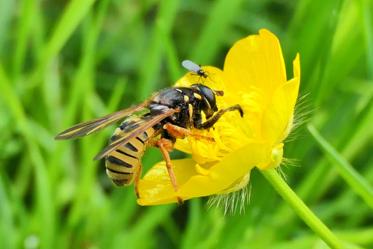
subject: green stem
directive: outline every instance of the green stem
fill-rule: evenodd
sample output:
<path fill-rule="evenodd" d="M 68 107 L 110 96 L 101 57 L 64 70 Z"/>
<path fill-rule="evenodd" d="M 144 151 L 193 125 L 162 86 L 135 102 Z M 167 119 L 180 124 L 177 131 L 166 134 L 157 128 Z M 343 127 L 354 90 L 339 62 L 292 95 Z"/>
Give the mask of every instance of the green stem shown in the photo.
<path fill-rule="evenodd" d="M 297 214 L 317 235 L 327 244 L 332 248 L 342 248 L 341 242 L 339 240 L 321 220 L 315 215 L 286 183 L 283 178 L 279 175 L 275 169 L 269 169 L 261 171 L 264 176 L 272 185 L 275 189 L 282 197 L 294 210 Z"/>

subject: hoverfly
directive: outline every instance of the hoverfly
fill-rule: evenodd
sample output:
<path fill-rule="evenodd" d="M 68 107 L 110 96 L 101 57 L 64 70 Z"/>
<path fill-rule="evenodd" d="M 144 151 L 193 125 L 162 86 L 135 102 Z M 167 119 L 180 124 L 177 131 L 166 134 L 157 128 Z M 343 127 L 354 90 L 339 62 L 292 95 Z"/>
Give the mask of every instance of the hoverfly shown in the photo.
<path fill-rule="evenodd" d="M 97 160 L 105 158 L 106 173 L 117 186 L 127 186 L 134 182 L 136 195 L 139 199 L 138 184 L 142 170 L 141 159 L 147 147 L 152 146 L 158 147 L 165 161 L 171 183 L 176 192 L 178 188 L 177 181 L 172 166 L 169 152 L 172 151 L 176 139 L 192 136 L 198 139 L 207 139 L 213 142 L 213 139 L 193 132 L 192 128 L 203 130 L 211 128 L 225 112 L 238 111 L 241 117 L 243 116 L 243 111 L 239 104 L 227 108 L 218 110 L 215 96 L 223 96 L 223 91 L 216 91 L 202 84 L 198 83 L 187 87 L 173 87 L 162 90 L 155 94 L 149 99 L 140 104 L 102 117 L 94 120 L 78 124 L 58 134 L 55 139 L 72 139 L 85 136 L 102 129 L 120 120 L 124 120 L 116 130 L 110 139 L 110 143 L 93 159 Z M 206 120 L 202 120 L 202 113 L 204 113 Z M 180 204 L 182 202 L 181 198 L 177 198 Z"/>

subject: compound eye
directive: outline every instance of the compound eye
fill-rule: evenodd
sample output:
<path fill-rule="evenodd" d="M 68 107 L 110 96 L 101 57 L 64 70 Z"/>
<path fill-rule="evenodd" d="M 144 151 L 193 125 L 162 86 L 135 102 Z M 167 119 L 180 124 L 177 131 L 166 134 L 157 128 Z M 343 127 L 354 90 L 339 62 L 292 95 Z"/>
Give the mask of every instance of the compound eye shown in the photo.
<path fill-rule="evenodd" d="M 204 98 L 207 103 L 206 103 L 211 109 L 215 111 L 217 110 L 216 103 L 215 93 L 209 88 L 205 86 L 200 86 L 199 88 Z"/>

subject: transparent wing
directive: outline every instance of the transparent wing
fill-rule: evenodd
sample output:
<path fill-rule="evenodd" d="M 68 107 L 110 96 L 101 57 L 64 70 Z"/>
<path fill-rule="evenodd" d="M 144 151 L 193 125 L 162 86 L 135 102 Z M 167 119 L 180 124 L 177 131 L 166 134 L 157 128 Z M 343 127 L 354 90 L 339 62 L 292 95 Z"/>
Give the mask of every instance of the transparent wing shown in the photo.
<path fill-rule="evenodd" d="M 145 108 L 149 103 L 149 101 L 146 101 L 136 106 L 125 109 L 119 111 L 105 116 L 100 118 L 78 124 L 58 134 L 54 139 L 71 139 L 80 137 L 88 135 L 94 132 L 104 128 L 121 119 L 133 113 L 141 110 Z"/>
<path fill-rule="evenodd" d="M 197 73 L 200 69 L 201 71 L 201 67 L 197 64 L 190 60 L 185 60 L 183 61 L 182 62 L 182 66 L 186 69 L 193 72 Z"/>
<path fill-rule="evenodd" d="M 129 132 L 125 135 L 116 139 L 113 141 L 98 154 L 96 155 L 94 159 L 97 160 L 101 159 L 114 150 L 118 147 L 126 143 L 131 139 L 137 136 L 149 128 L 153 127 L 156 124 L 160 122 L 164 119 L 179 111 L 178 109 L 169 109 L 163 113 L 160 114 L 149 118 L 146 122 L 142 123 L 140 122 L 139 126 Z"/>

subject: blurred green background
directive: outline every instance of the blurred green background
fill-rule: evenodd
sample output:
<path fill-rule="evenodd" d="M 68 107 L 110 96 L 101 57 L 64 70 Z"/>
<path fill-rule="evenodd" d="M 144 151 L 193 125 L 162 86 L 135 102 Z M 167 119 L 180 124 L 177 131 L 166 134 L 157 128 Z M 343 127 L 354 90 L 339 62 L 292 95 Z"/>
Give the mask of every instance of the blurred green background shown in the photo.
<path fill-rule="evenodd" d="M 256 32 L 261 28 L 269 28 L 281 40 L 288 71 L 292 71 L 291 60 L 300 51 L 302 70 L 301 95 L 305 96 L 298 107 L 298 117 L 314 125 L 339 154 L 324 153 L 317 139 L 309 133 L 305 125 L 298 127 L 285 149 L 287 158 L 296 159 L 295 166 L 283 166 L 287 182 L 306 203 L 340 238 L 363 248 L 373 248 L 373 227 L 372 202 L 362 199 L 341 173 L 339 160 L 347 159 L 368 184 L 373 185 L 373 31 L 372 0 L 302 0 L 296 1 L 274 0 L 257 1 L 227 0 L 208 1 L 102 0 L 43 1 L 37 0 L 0 0 L 0 248 L 251 248 L 255 249 L 264 248 L 326 248 L 325 244 L 302 222 L 256 169 L 251 179 L 251 200 L 243 214 L 224 215 L 222 209 L 206 207 L 206 199 L 189 200 L 181 206 L 169 205 L 154 207 L 138 207 L 132 187 L 116 188 L 106 176 L 103 162 L 92 161 L 93 156 L 105 145 L 114 127 L 81 140 L 56 142 L 53 138 L 56 133 L 78 122 L 100 116 L 141 101 L 158 89 L 169 86 L 185 73 L 179 63 L 185 58 L 191 59 L 201 64 L 222 66 L 225 54 L 235 40 Z M 157 150 L 150 149 L 143 159 L 146 168 L 162 158 Z"/>

